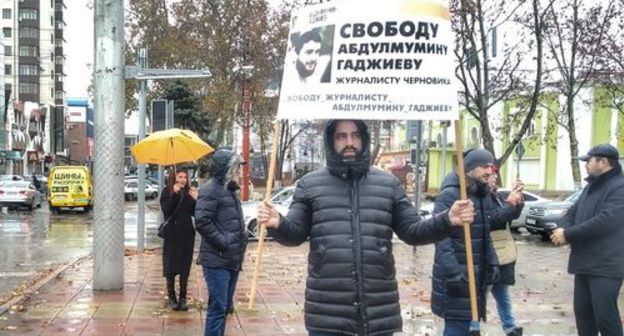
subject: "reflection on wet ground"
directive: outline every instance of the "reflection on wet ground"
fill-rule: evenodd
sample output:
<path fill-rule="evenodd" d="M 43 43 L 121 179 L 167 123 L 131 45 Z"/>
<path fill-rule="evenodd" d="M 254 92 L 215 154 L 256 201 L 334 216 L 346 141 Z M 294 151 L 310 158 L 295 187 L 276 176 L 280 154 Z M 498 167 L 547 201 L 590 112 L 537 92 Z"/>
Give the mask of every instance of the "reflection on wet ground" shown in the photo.
<path fill-rule="evenodd" d="M 15 291 L 32 281 L 37 275 L 54 269 L 60 265 L 72 262 L 91 253 L 93 241 L 93 212 L 85 213 L 81 210 L 65 211 L 60 214 L 54 214 L 49 212 L 45 202 L 40 209 L 30 211 L 21 209 L 0 213 L 0 303 Z M 157 203 L 150 201 L 146 210 L 146 219 L 145 223 L 146 233 L 145 247 L 157 247 L 162 243 L 156 236 L 158 213 Z M 136 202 L 127 202 L 125 209 L 125 222 L 124 231 L 126 247 L 136 247 L 137 242 L 136 219 Z"/>

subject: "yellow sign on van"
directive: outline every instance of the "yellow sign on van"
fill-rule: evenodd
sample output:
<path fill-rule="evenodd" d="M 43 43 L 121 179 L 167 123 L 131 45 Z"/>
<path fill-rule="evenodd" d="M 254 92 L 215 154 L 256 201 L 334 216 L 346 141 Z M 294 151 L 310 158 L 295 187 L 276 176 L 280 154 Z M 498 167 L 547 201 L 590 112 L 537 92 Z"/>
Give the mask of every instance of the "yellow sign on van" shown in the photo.
<path fill-rule="evenodd" d="M 59 212 L 61 208 L 66 207 L 71 208 L 82 207 L 86 211 L 91 211 L 93 204 L 93 187 L 90 172 L 88 168 L 84 166 L 58 166 L 51 169 L 48 180 L 48 199 L 51 212 Z"/>

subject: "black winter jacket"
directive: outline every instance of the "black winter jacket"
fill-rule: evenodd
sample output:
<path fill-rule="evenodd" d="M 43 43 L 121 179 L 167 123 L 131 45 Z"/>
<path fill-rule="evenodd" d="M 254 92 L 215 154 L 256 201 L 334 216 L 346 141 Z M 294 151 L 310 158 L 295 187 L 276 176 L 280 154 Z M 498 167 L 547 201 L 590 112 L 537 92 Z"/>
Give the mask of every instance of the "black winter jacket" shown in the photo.
<path fill-rule="evenodd" d="M 468 279 L 465 246 L 465 239 L 462 227 L 453 228 L 449 237 L 437 243 L 433 270 L 431 307 L 434 314 L 446 319 L 465 320 L 471 320 L 470 302 L 467 279 Z M 469 189 L 468 195 L 474 204 L 476 214 L 474 222 L 471 226 L 472 247 L 479 313 L 480 318 L 485 319 L 486 280 L 489 266 L 499 265 L 490 237 L 490 227 L 491 220 L 497 209 L 493 199 L 487 194 L 480 197 Z M 452 171 L 444 180 L 440 192 L 435 201 L 434 213 L 446 210 L 460 198 L 458 174 Z M 449 280 L 455 280 L 461 277 L 461 281 L 453 283 Z"/>
<path fill-rule="evenodd" d="M 624 177 L 619 166 L 595 178 L 587 178 L 589 184 L 585 187 L 576 203 L 570 208 L 564 217 L 563 224 L 565 230 L 564 234 L 571 247 L 568 269 L 569 273 L 574 274 L 591 275 L 618 278 L 624 278 Z"/>
<path fill-rule="evenodd" d="M 363 164 L 343 164 L 331 149 L 331 121 L 326 132 L 326 151 L 328 158 L 328 167 L 317 170 L 303 177 L 298 183 L 288 215 L 281 218 L 279 229 L 271 230 L 274 238 L 283 245 L 299 245 L 310 236 L 310 252 L 308 258 L 308 276 L 306 286 L 305 323 L 308 330 L 348 335 L 378 335 L 401 331 L 402 325 L 392 245 L 393 232 L 409 244 L 428 244 L 449 234 L 450 224 L 446 212 L 423 222 L 408 199 L 397 178 L 390 174 Z M 368 134 L 364 125 L 358 122 L 365 151 L 357 156 L 366 158 L 368 149 Z"/>
<path fill-rule="evenodd" d="M 235 189 L 227 187 L 229 180 L 227 174 L 231 168 L 233 152 L 226 150 L 219 150 L 212 156 L 212 176 L 200 189 L 195 211 L 196 228 L 202 237 L 199 258 L 203 267 L 222 268 L 237 271 L 241 270 L 244 255 L 246 248 L 247 240 L 240 201 Z"/>

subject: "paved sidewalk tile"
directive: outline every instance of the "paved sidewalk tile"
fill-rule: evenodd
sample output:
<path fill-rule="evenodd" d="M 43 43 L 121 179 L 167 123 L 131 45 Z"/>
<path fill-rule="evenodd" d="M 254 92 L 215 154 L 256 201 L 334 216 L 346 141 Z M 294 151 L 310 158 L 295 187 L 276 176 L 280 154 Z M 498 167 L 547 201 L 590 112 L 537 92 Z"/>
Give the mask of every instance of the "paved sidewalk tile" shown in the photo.
<path fill-rule="evenodd" d="M 92 284 L 93 259 L 86 258 L 73 265 L 21 303 L 0 317 L 0 335 L 203 335 L 207 292 L 201 268 L 193 263 L 188 289 L 189 312 L 172 311 L 166 304 L 165 281 L 162 276 L 161 257 L 158 251 L 125 257 L 125 282 L 123 290 L 104 292 L 93 291 Z M 303 313 L 308 244 L 297 247 L 284 247 L 267 241 L 254 309 L 247 309 L 256 253 L 256 244 L 250 243 L 235 297 L 236 313 L 227 316 L 226 336 L 306 335 Z M 517 285 L 511 288 L 514 307 L 519 323 L 525 327 L 525 335 L 576 335 L 571 303 L 572 278 L 565 270 L 569 250 L 519 242 L 520 259 L 517 268 Z M 411 247 L 397 241 L 394 248 L 404 324 L 404 332 L 398 335 L 441 335 L 443 322 L 430 312 L 431 265 L 434 251 L 432 246 L 420 247 L 415 251 Z M 490 296 L 487 323 L 481 323 L 482 335 L 501 335 L 500 322 Z"/>

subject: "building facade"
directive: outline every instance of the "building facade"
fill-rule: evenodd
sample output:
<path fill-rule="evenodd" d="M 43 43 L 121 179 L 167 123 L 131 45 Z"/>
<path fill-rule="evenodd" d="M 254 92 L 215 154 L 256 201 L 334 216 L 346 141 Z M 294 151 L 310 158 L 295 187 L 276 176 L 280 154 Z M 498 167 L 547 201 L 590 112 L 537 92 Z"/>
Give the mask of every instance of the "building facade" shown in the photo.
<path fill-rule="evenodd" d="M 44 173 L 54 151 L 54 130 L 60 127 L 62 131 L 64 118 L 64 95 L 62 83 L 64 77 L 63 32 L 65 25 L 62 14 L 65 7 L 63 0 L 0 0 L 2 15 L 0 22 L 4 36 L 3 42 L 4 60 L 4 88 L 6 107 L 4 128 L 9 139 L 5 154 L 4 166 L 0 165 L 4 173 L 21 174 Z M 57 106 L 61 106 L 60 115 Z"/>

